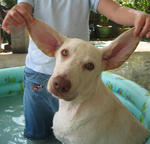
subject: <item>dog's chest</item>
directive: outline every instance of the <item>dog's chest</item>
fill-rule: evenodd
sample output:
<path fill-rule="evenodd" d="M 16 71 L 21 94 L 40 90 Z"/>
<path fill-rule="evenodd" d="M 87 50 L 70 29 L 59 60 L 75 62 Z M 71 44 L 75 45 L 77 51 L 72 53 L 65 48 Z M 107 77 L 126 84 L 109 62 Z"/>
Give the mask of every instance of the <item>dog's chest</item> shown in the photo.
<path fill-rule="evenodd" d="M 53 123 L 53 127 L 54 133 L 57 139 L 58 139 L 65 144 L 89 144 L 93 143 L 93 139 L 96 140 L 95 136 L 92 133 L 94 127 L 95 129 L 95 126 L 93 126 L 97 123 L 93 120 L 87 119 L 75 119 L 75 120 L 68 116 L 61 114 L 63 113 L 57 112 L 54 117 Z"/>
<path fill-rule="evenodd" d="M 102 119 L 97 115 L 93 115 L 89 117 L 77 118 L 74 119 L 70 113 L 66 112 L 62 112 L 58 111 L 54 116 L 53 125 L 54 135 L 55 133 L 56 138 L 65 144 L 113 144 L 117 144 L 115 143 L 122 144 L 129 144 L 129 142 L 126 142 L 127 135 L 133 135 L 132 132 L 128 131 L 128 126 L 123 126 L 117 119 L 117 123 L 112 125 L 112 121 L 115 122 L 113 117 L 109 115 L 111 114 L 105 115 Z M 137 137 L 136 143 L 133 137 L 128 137 L 130 142 L 138 144 L 142 144 L 142 143 L 138 141 L 143 141 L 141 135 L 141 138 Z M 143 137 L 147 137 L 145 133 L 146 133 L 144 129 L 139 127 L 137 131 L 141 131 L 141 133 Z M 134 132 L 136 136 L 139 132 L 138 133 Z M 121 125 L 121 127 L 118 126 Z M 90 115 L 92 114 L 91 112 Z"/>
<path fill-rule="evenodd" d="M 74 131 L 75 127 L 75 125 L 73 125 L 73 123 L 71 119 L 72 118 L 68 116 L 64 113 L 58 111 L 55 115 L 53 121 L 53 129 L 55 137 L 59 140 L 65 144 L 73 143 L 69 141 L 71 140 L 70 139 L 73 131 Z"/>
<path fill-rule="evenodd" d="M 72 125 L 70 120 L 68 116 L 67 118 L 66 115 L 65 116 L 62 112 L 61 114 L 59 111 L 55 113 L 53 121 L 53 129 L 56 136 L 61 135 L 63 137 L 69 133 L 71 125 Z"/>

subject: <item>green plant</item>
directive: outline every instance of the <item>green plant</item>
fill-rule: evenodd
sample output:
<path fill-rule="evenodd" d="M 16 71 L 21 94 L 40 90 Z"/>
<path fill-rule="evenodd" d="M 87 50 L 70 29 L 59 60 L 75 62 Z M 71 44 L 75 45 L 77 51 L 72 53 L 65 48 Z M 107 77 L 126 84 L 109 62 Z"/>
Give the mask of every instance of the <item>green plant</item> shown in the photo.
<path fill-rule="evenodd" d="M 109 19 L 103 15 L 101 13 L 100 16 L 100 25 L 107 26 L 109 25 Z"/>
<path fill-rule="evenodd" d="M 134 0 L 134 8 L 145 12 L 150 14 L 150 1 L 148 0 Z"/>
<path fill-rule="evenodd" d="M 134 0 L 113 0 L 118 3 L 122 6 L 132 8 L 134 8 Z"/>
<path fill-rule="evenodd" d="M 143 11 L 150 14 L 150 0 L 113 0 L 118 3 L 122 6 L 123 6 L 131 8 L 138 10 Z"/>
<path fill-rule="evenodd" d="M 9 9 L 10 9 L 15 5 L 17 4 L 17 0 L 2 0 L 2 3 Z"/>
<path fill-rule="evenodd" d="M 12 8 L 16 3 L 17 5 L 17 0 L 1 0 L 0 7 L 0 24 L 2 24 L 4 18 L 5 18 L 7 11 L 8 10 Z M 11 44 L 11 41 L 10 34 L 8 34 L 4 31 L 1 29 L 0 28 L 1 32 L 1 35 L 3 42 L 9 42 L 7 43 Z"/>

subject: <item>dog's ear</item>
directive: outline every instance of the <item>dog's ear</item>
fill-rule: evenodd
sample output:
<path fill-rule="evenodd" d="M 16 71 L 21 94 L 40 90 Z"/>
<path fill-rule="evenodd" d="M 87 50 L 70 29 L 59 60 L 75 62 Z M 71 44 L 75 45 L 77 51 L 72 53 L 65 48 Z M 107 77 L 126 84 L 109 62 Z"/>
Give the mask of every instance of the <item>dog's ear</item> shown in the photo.
<path fill-rule="evenodd" d="M 102 66 L 103 70 L 109 70 L 117 68 L 123 64 L 129 57 L 134 51 L 136 48 L 140 40 L 140 38 L 139 37 L 135 37 L 133 34 L 134 28 L 131 29 L 127 31 L 122 34 L 117 38 L 108 46 L 103 49 L 102 60 Z"/>
<path fill-rule="evenodd" d="M 27 23 L 27 28 L 32 39 L 38 48 L 44 53 L 48 56 L 54 56 L 55 52 L 64 42 L 66 38 L 65 36 L 61 35 L 49 26 L 49 25 L 38 19 L 33 18 L 33 22 L 31 23 Z"/>

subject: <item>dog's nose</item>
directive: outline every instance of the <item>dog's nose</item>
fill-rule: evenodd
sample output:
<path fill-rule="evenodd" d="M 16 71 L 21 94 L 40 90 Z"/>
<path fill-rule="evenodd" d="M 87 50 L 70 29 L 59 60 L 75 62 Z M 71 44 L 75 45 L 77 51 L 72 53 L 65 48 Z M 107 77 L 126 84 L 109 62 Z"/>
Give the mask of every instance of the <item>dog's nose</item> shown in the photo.
<path fill-rule="evenodd" d="M 71 87 L 71 83 L 69 79 L 68 81 L 65 77 L 61 76 L 58 76 L 54 78 L 53 81 L 53 87 L 56 91 L 60 92 L 65 93 L 69 91 Z"/>

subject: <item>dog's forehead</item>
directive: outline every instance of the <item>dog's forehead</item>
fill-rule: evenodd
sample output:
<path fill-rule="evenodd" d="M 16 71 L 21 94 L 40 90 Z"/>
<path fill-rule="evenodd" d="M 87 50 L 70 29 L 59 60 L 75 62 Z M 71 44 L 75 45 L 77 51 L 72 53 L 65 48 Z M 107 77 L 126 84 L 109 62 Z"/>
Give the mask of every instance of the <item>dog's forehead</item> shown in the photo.
<path fill-rule="evenodd" d="M 97 54 L 98 50 L 99 52 L 98 48 L 97 48 L 89 42 L 76 38 L 72 38 L 74 39 L 69 39 L 65 42 L 61 48 L 61 49 L 65 49 L 65 48 L 69 50 L 70 51 L 72 51 L 72 53 L 77 53 L 81 55 L 93 55 Z"/>

